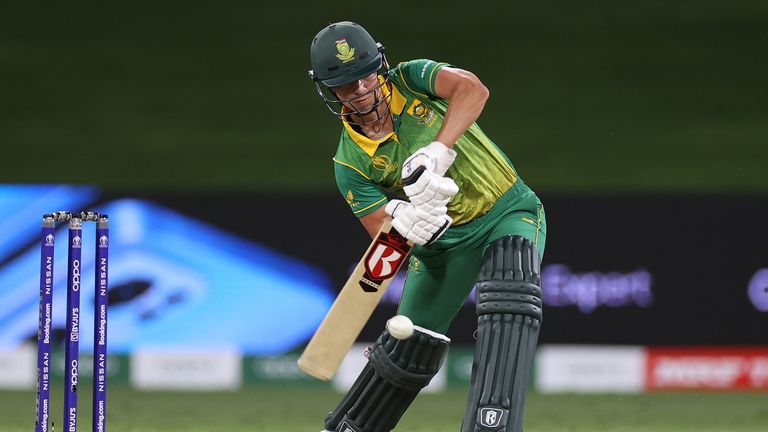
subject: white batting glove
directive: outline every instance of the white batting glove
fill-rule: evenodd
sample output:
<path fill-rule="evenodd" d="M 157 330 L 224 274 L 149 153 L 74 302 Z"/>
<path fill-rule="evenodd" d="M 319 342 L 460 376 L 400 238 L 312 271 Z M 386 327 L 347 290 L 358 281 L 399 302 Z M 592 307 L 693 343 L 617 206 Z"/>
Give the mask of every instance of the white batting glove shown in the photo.
<path fill-rule="evenodd" d="M 439 214 L 442 209 L 458 191 L 458 187 L 452 179 L 443 176 L 455 159 L 457 153 L 440 142 L 435 141 L 412 154 L 403 164 L 402 175 L 404 190 L 411 203 L 432 214 Z"/>
<path fill-rule="evenodd" d="M 438 215 L 432 214 L 421 209 L 408 202 L 400 200 L 391 200 L 385 208 L 385 212 L 393 218 L 392 225 L 402 236 L 418 245 L 427 245 L 432 243 L 438 239 L 452 223 L 452 219 L 447 214 L 443 213 Z"/>
<path fill-rule="evenodd" d="M 413 182 L 413 178 L 404 180 L 404 191 L 412 204 L 432 214 L 439 214 L 449 201 L 460 190 L 454 180 L 448 177 L 444 177 L 429 171 L 423 171 Z"/>
<path fill-rule="evenodd" d="M 456 151 L 442 143 L 438 141 L 434 141 L 428 145 L 419 149 L 406 159 L 403 165 L 402 179 L 408 178 L 418 170 L 418 167 L 423 166 L 428 171 L 444 176 L 450 166 L 454 161 L 457 155 Z"/>

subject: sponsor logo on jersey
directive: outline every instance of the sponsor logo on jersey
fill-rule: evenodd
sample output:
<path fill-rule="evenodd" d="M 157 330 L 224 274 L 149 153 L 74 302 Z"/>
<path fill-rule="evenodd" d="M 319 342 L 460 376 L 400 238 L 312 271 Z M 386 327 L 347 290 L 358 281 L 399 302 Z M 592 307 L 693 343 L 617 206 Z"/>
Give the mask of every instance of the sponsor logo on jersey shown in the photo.
<path fill-rule="evenodd" d="M 335 42 L 338 53 L 336 57 L 344 63 L 354 60 L 355 48 L 350 47 L 346 39 L 343 38 Z"/>

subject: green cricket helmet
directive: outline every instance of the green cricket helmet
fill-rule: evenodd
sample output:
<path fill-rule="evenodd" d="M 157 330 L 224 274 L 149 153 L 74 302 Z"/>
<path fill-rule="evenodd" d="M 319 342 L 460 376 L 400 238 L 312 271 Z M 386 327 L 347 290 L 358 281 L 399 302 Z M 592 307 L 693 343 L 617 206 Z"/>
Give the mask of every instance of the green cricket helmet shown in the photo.
<path fill-rule="evenodd" d="M 382 45 L 376 42 L 363 27 L 353 22 L 343 21 L 326 26 L 315 37 L 310 46 L 311 69 L 309 74 L 322 100 L 333 114 L 353 124 L 368 124 L 376 122 L 389 112 L 389 97 L 383 97 L 380 88 L 389 82 L 388 66 Z M 368 93 L 349 99 L 340 100 L 333 89 L 359 80 L 383 69 L 383 80 Z M 386 104 L 387 111 L 368 121 L 353 121 L 352 116 L 360 117 L 374 112 L 379 113 L 378 108 L 382 103 Z M 376 102 L 364 110 L 355 107 L 355 102 L 366 98 L 373 91 Z"/>

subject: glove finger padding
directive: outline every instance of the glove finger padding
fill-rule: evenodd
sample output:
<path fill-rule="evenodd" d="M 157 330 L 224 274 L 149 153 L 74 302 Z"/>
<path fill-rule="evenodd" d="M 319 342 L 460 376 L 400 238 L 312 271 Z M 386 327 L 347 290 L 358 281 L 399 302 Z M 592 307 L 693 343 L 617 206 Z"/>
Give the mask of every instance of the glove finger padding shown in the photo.
<path fill-rule="evenodd" d="M 452 222 L 451 218 L 446 215 L 440 219 L 441 225 L 436 225 L 423 221 L 416 223 L 409 223 L 406 221 L 398 219 L 393 219 L 392 226 L 407 239 L 418 245 L 428 245 L 439 239 Z"/>
<path fill-rule="evenodd" d="M 400 200 L 391 200 L 385 208 L 385 212 L 393 217 L 392 226 L 403 236 L 416 244 L 423 245 L 429 244 L 437 240 L 452 223 L 452 219 L 444 213 L 436 214 L 432 214 L 407 202 Z"/>
<path fill-rule="evenodd" d="M 443 224 L 439 227 L 437 231 L 433 232 L 432 237 L 424 245 L 429 245 L 433 243 L 439 239 L 450 226 L 452 223 L 452 218 L 445 214 L 442 218 Z"/>
<path fill-rule="evenodd" d="M 394 218 L 396 218 L 398 214 L 406 208 L 410 203 L 402 200 L 394 199 L 388 202 L 385 208 L 385 213 Z"/>
<path fill-rule="evenodd" d="M 429 171 L 424 171 L 416 180 L 410 183 L 404 181 L 404 191 L 409 198 L 412 204 L 419 206 L 430 204 L 434 207 L 439 206 L 446 205 L 450 200 L 459 190 L 455 182 L 450 178 L 441 176 Z"/>
<path fill-rule="evenodd" d="M 442 216 L 447 214 L 448 209 L 445 204 L 441 205 L 437 205 L 434 203 L 430 203 L 423 205 L 419 206 L 418 208 L 427 213 L 437 216 Z"/>

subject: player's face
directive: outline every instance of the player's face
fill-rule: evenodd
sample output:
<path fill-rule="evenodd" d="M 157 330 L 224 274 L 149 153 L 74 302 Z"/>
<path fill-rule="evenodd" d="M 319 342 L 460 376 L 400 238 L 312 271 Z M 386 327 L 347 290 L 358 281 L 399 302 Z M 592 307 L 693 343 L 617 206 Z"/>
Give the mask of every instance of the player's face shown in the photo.
<path fill-rule="evenodd" d="M 380 83 L 378 77 L 378 73 L 375 72 L 367 76 L 356 81 L 338 87 L 334 87 L 333 90 L 339 99 L 348 110 L 362 114 L 368 114 L 374 109 L 379 96 L 378 91 L 380 87 Z"/>

